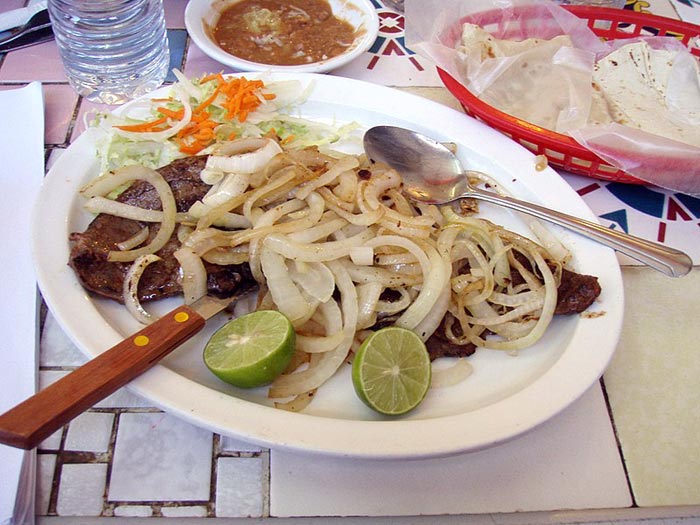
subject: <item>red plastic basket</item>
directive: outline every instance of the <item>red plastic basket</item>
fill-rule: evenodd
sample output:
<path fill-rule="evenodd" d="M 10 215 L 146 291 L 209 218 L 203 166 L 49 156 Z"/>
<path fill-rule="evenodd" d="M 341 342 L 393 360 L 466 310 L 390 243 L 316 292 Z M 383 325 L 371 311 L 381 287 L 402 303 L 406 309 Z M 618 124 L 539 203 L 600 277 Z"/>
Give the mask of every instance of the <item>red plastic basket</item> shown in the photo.
<path fill-rule="evenodd" d="M 439 75 L 446 88 L 459 100 L 466 113 L 484 122 L 503 133 L 538 155 L 545 155 L 551 165 L 562 168 L 570 172 L 610 181 L 640 184 L 644 182 L 608 163 L 568 136 L 546 129 L 505 113 L 483 102 L 458 81 L 442 69 L 438 68 Z M 672 36 L 677 38 L 687 46 L 695 56 L 700 56 L 700 51 L 694 41 L 700 34 L 700 26 L 669 18 L 626 10 L 572 5 L 565 8 L 580 18 L 587 20 L 588 26 L 600 37 L 606 39 L 632 38 L 638 36 Z M 480 24 L 487 29 L 488 14 L 480 13 Z M 497 24 L 498 11 L 493 11 L 493 24 Z"/>

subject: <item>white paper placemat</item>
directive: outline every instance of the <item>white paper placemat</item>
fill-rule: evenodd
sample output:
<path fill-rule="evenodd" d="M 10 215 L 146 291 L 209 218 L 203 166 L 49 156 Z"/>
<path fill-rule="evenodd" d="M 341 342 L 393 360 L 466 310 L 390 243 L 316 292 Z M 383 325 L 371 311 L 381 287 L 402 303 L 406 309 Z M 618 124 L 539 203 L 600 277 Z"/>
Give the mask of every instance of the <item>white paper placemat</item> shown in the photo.
<path fill-rule="evenodd" d="M 44 109 L 41 83 L 35 82 L 21 88 L 0 91 L 0 157 L 2 164 L 0 168 L 0 224 L 4 225 L 0 239 L 0 266 L 3 270 L 1 311 L 2 343 L 0 347 L 0 414 L 36 392 L 37 334 L 37 294 L 31 254 L 31 237 L 33 206 L 44 175 Z M 33 523 L 33 503 L 34 453 L 0 445 L 0 523 L 26 524 Z M 23 485 L 15 514 L 15 505 L 21 473 Z"/>

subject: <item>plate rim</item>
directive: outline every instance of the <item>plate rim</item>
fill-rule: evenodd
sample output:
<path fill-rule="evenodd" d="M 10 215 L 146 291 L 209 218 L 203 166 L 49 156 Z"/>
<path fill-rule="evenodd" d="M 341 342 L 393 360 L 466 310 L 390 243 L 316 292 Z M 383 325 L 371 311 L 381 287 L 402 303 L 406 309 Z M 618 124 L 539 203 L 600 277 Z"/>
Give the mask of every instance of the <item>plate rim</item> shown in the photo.
<path fill-rule="evenodd" d="M 606 313 L 602 322 L 606 329 L 591 333 L 593 348 L 597 348 L 595 363 L 587 362 L 579 352 L 573 362 L 559 358 L 533 383 L 497 403 L 467 413 L 423 419 L 405 419 L 386 421 L 361 421 L 287 412 L 234 397 L 188 379 L 160 364 L 133 381 L 127 387 L 164 410 L 201 427 L 266 447 L 331 456 L 382 459 L 428 458 L 478 450 L 509 440 L 537 427 L 569 406 L 599 379 L 612 357 L 621 330 L 624 304 L 621 271 L 614 251 L 584 239 L 580 242 L 587 248 L 593 248 L 597 259 L 604 266 Z M 446 136 L 460 132 L 473 131 L 486 141 L 485 149 L 496 152 L 505 144 L 518 161 L 534 162 L 532 153 L 484 124 L 447 106 L 406 92 L 358 80 L 315 74 L 266 73 L 266 79 L 296 79 L 315 84 L 309 100 L 322 103 L 332 101 L 338 89 L 344 86 L 348 94 L 342 104 L 361 103 L 364 110 L 381 110 L 387 118 L 395 119 L 406 104 L 413 106 L 414 115 L 427 116 L 439 122 L 441 133 Z M 68 154 L 72 149 L 73 155 L 90 140 L 89 132 L 80 136 L 54 163 L 46 177 L 35 208 L 32 239 L 34 262 L 40 289 L 50 310 L 61 327 L 85 355 L 92 357 L 100 353 L 93 345 L 104 342 L 104 338 L 78 331 L 76 323 L 59 303 L 67 291 L 51 285 L 58 279 L 68 282 L 73 281 L 73 294 L 79 294 L 82 304 L 90 304 L 90 298 L 80 285 L 67 264 L 60 266 L 42 263 L 41 258 L 51 234 L 68 228 L 69 217 L 67 213 L 58 224 L 46 224 L 47 209 L 56 210 L 51 194 L 54 187 L 67 184 L 61 177 L 61 165 L 73 161 Z M 554 188 L 554 193 L 563 192 L 574 213 L 593 221 L 598 220 L 580 197 L 555 171 L 548 167 L 533 184 Z M 575 378 L 575 388 L 564 389 L 556 403 L 540 404 L 552 386 L 560 386 L 562 378 L 553 377 L 566 365 L 587 369 L 586 378 Z M 487 423 L 486 418 L 503 417 L 490 427 L 473 429 L 473 434 L 465 436 L 465 424 Z M 531 403 L 534 408 L 527 418 L 513 416 L 513 410 L 523 403 Z M 104 319 L 103 327 L 112 331 L 108 347 L 122 339 Z M 183 379 L 195 395 L 179 395 Z M 68 239 L 54 240 L 67 250 Z M 502 156 L 493 162 L 499 164 L 512 162 Z M 173 399 L 170 388 L 175 388 L 178 393 Z M 579 330 L 586 325 L 579 322 L 574 330 Z M 314 432 L 305 431 L 310 425 Z M 53 208 L 46 208 L 50 200 Z M 97 160 L 82 159 L 89 163 Z"/>

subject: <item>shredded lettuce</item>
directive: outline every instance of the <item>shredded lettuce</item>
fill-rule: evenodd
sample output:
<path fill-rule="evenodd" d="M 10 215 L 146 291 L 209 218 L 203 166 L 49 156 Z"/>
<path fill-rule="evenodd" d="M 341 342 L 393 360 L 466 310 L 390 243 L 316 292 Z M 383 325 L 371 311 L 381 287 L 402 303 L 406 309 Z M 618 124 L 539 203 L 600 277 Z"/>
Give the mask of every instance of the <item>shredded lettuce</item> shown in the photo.
<path fill-rule="evenodd" d="M 297 80 L 275 81 L 264 75 L 260 79 L 265 83 L 258 96 L 261 104 L 243 118 L 227 118 L 227 109 L 222 106 L 222 95 L 214 95 L 218 82 L 202 80 L 214 76 L 210 75 L 195 79 L 189 79 L 176 70 L 177 82 L 172 85 L 168 97 L 161 99 L 143 99 L 130 105 L 128 112 L 117 115 L 110 113 L 96 113 L 88 125 L 100 130 L 97 142 L 97 153 L 103 173 L 125 166 L 137 164 L 156 169 L 193 153 L 182 151 L 176 135 L 170 136 L 159 128 L 154 128 L 153 132 L 142 132 L 126 131 L 117 126 L 137 127 L 151 123 L 163 116 L 161 107 L 173 112 L 181 111 L 186 104 L 193 111 L 206 101 L 206 117 L 215 123 L 213 142 L 196 153 L 209 154 L 220 142 L 243 137 L 259 137 L 274 131 L 286 148 L 321 147 L 341 140 L 359 126 L 355 124 L 343 125 L 325 124 L 291 115 L 307 98 L 312 86 L 304 86 Z M 264 94 L 275 95 L 265 99 Z"/>

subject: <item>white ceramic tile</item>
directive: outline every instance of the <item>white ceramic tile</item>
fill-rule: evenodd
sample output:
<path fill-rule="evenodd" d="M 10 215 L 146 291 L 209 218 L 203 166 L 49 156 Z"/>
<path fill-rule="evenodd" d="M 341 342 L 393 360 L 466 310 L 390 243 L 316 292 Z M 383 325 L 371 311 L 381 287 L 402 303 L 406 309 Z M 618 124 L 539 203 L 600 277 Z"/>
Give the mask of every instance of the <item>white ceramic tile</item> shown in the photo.
<path fill-rule="evenodd" d="M 206 74 L 219 72 L 230 73 L 235 71 L 228 66 L 219 63 L 204 54 L 198 46 L 191 41 L 188 47 L 184 69 L 184 73 L 189 77 L 198 77 Z"/>
<path fill-rule="evenodd" d="M 0 70 L 0 81 L 24 81 L 39 80 L 45 82 L 67 82 L 56 43 L 53 40 L 17 50 L 6 55 Z M 37 62 L 41 63 L 41 67 L 37 67 Z"/>
<path fill-rule="evenodd" d="M 263 513 L 263 495 L 264 463 L 261 457 L 251 458 L 233 458 L 223 457 L 218 459 L 217 464 L 216 497 L 216 517 L 261 517 Z"/>
<path fill-rule="evenodd" d="M 62 440 L 63 429 L 62 429 L 55 432 L 50 436 L 40 443 L 39 448 L 43 450 L 57 450 L 60 448 L 61 438 Z"/>
<path fill-rule="evenodd" d="M 88 360 L 65 334 L 53 315 L 49 312 L 46 317 L 41 337 L 41 345 L 40 366 L 44 367 L 73 366 L 80 366 Z"/>
<path fill-rule="evenodd" d="M 376 461 L 321 457 L 270 450 L 270 514 L 277 517 L 300 516 L 372 516 L 514 512 L 547 510 L 626 507 L 632 502 L 600 386 L 597 384 L 565 412 L 529 433 L 503 445 L 477 452 L 443 458 L 408 461 Z"/>
<path fill-rule="evenodd" d="M 130 391 L 128 388 L 124 387 L 116 391 L 95 405 L 96 408 L 147 408 L 152 407 L 152 403 L 137 395 Z"/>
<path fill-rule="evenodd" d="M 35 511 L 37 515 L 43 515 L 47 514 L 49 506 L 56 463 L 56 454 L 37 454 L 37 473 L 36 484 Z"/>
<path fill-rule="evenodd" d="M 43 370 L 39 372 L 39 388 L 42 389 L 69 373 L 65 371 Z M 55 432 L 40 443 L 39 448 L 43 450 L 58 450 L 60 446 L 63 433 L 63 428 Z"/>
<path fill-rule="evenodd" d="M 107 452 L 112 433 L 114 418 L 113 414 L 106 413 L 86 412 L 75 418 L 70 424 L 64 445 L 64 449 L 70 451 L 85 451 L 99 453 Z"/>
<path fill-rule="evenodd" d="M 161 514 L 165 517 L 174 517 L 187 518 L 206 517 L 207 515 L 207 508 L 203 506 L 181 506 L 171 507 L 163 506 L 161 509 Z"/>
<path fill-rule="evenodd" d="M 41 339 L 40 366 L 45 367 L 76 367 L 85 363 L 87 358 L 74 344 L 68 337 L 58 323 L 53 315 L 49 312 L 46 317 Z M 98 408 L 142 408 L 151 406 L 151 403 L 132 393 L 126 388 L 121 388 L 94 406 Z M 42 381 L 42 387 L 46 386 L 66 373 L 65 372 L 45 371 L 41 373 L 46 375 L 46 380 Z M 52 155 L 49 164 L 55 161 L 56 156 Z M 64 150 L 56 150 L 59 155 Z"/>
<path fill-rule="evenodd" d="M 144 413 L 123 413 L 120 418 L 109 490 L 109 500 L 124 501 L 165 501 L 188 500 L 208 500 L 211 474 L 212 434 L 167 414 L 159 412 Z"/>
<path fill-rule="evenodd" d="M 59 516 L 99 516 L 103 509 L 107 464 L 63 464 L 62 469 L 57 504 L 57 512 Z"/>
<path fill-rule="evenodd" d="M 150 517 L 153 515 L 153 511 L 150 506 L 140 505 L 120 505 L 114 508 L 114 517 Z"/>
<path fill-rule="evenodd" d="M 46 144 L 63 144 L 67 139 L 68 131 L 72 120 L 75 107 L 78 100 L 78 96 L 71 86 L 60 84 L 44 84 L 43 89 L 44 94 L 46 123 L 45 130 L 45 140 Z"/>
<path fill-rule="evenodd" d="M 639 506 L 682 505 L 700 504 L 700 366 L 700 322 L 700 273 L 697 269 L 681 279 L 671 279 L 645 268 L 626 268 L 623 273 L 625 286 L 626 310 L 622 336 L 617 352 L 605 376 L 605 384 L 636 501 Z"/>
<path fill-rule="evenodd" d="M 167 28 L 185 28 L 184 19 L 184 10 L 188 0 L 169 0 L 164 2 L 166 22 Z"/>
<path fill-rule="evenodd" d="M 40 370 L 39 375 L 39 388 L 40 390 L 45 388 L 54 382 L 63 377 L 69 373 L 68 371 L 60 370 Z"/>
<path fill-rule="evenodd" d="M 262 450 L 259 446 L 252 444 L 227 436 L 221 435 L 219 448 L 222 453 L 232 453 L 239 452 L 252 453 L 259 452 Z"/>

